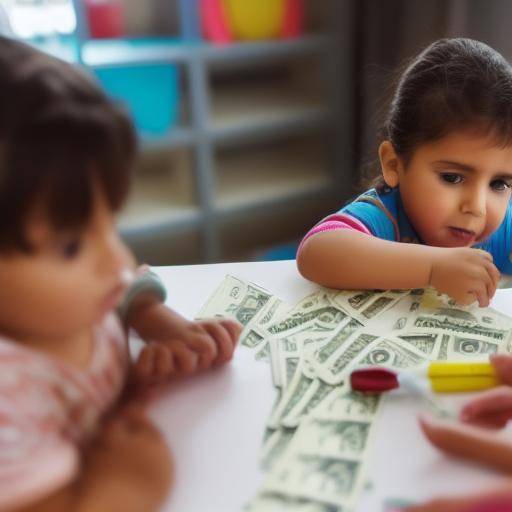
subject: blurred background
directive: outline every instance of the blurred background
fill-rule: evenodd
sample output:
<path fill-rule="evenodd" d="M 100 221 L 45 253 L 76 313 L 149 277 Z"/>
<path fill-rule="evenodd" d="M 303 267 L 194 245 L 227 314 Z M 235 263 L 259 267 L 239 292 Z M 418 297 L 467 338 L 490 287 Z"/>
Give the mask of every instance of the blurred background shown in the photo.
<path fill-rule="evenodd" d="M 229 0 L 0 0 L 0 33 L 26 40 L 39 48 L 84 67 L 98 79 L 107 92 L 131 112 L 141 141 L 131 198 L 120 216 L 120 232 L 141 261 L 156 265 L 293 258 L 302 235 L 322 217 L 336 210 L 359 190 L 361 171 L 375 164 L 378 132 L 400 65 L 436 38 L 462 36 L 481 39 L 511 59 L 512 40 L 509 36 L 512 2 L 505 0 Z"/>

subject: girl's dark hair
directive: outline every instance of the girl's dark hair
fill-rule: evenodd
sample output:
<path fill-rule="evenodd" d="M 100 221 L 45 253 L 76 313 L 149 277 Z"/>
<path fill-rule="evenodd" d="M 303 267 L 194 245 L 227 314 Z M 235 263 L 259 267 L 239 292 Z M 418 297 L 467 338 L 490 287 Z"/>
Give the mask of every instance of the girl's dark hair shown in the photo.
<path fill-rule="evenodd" d="M 504 147 L 512 143 L 512 67 L 498 52 L 481 42 L 464 38 L 437 40 L 412 60 L 403 73 L 399 81 L 380 135 L 381 140 L 389 140 L 406 165 L 419 145 L 437 140 L 457 130 L 472 129 L 484 135 L 491 135 L 498 146 Z M 384 185 L 382 176 L 373 185 Z"/>
<path fill-rule="evenodd" d="M 81 70 L 18 41 L 0 37 L 0 251 L 31 251 L 25 232 L 27 219 L 36 206 L 44 209 L 50 223 L 56 230 L 81 229 L 89 222 L 92 210 L 94 180 L 98 183 L 111 209 L 116 212 L 125 200 L 129 187 L 131 170 L 136 150 L 136 139 L 131 121 L 123 111 L 110 101 L 91 77 Z"/>

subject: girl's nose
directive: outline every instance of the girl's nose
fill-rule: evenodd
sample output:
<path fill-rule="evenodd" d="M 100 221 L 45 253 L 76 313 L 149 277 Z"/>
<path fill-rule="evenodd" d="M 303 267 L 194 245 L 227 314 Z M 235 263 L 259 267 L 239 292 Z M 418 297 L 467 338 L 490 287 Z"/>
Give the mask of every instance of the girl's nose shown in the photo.
<path fill-rule="evenodd" d="M 461 209 L 463 213 L 468 213 L 477 217 L 481 217 L 485 216 L 486 210 L 487 195 L 487 191 L 479 188 L 472 188 L 463 198 Z"/>

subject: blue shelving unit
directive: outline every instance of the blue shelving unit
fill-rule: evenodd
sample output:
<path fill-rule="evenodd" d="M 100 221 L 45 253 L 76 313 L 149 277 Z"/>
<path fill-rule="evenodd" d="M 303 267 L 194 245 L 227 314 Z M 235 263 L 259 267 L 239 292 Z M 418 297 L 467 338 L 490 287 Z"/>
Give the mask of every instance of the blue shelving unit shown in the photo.
<path fill-rule="evenodd" d="M 307 35 L 295 40 L 270 41 L 217 46 L 201 40 L 196 0 L 178 0 L 180 9 L 180 33 L 178 38 L 102 40 L 90 40 L 84 8 L 81 0 L 73 0 L 77 16 L 77 27 L 75 37 L 63 42 L 60 51 L 55 41 L 49 51 L 76 62 L 101 75 L 106 70 L 122 69 L 127 67 L 178 66 L 183 73 L 187 89 L 182 101 L 187 101 L 191 119 L 187 125 L 177 124 L 165 132 L 140 134 L 144 151 L 169 148 L 187 148 L 192 156 L 192 168 L 197 202 L 176 215 L 165 209 L 148 224 L 122 224 L 122 232 L 128 241 L 140 245 L 156 234 L 160 236 L 184 230 L 199 230 L 202 243 L 201 260 L 207 262 L 218 261 L 222 254 L 219 238 L 219 224 L 229 219 L 261 211 L 270 211 L 276 203 L 281 208 L 287 204 L 305 207 L 311 202 L 346 197 L 352 179 L 350 129 L 351 118 L 349 97 L 351 41 L 350 34 L 350 2 L 332 0 L 333 18 L 343 24 L 332 31 L 317 35 Z M 235 201 L 218 193 L 217 153 L 220 149 L 235 148 L 242 144 L 256 144 L 328 130 L 336 140 L 336 169 L 332 169 L 329 180 L 299 184 L 292 183 L 278 193 L 264 191 L 261 195 Z M 325 68 L 331 70 L 331 95 L 324 105 L 307 105 L 281 111 L 269 108 L 269 116 L 264 116 L 256 98 L 253 113 L 248 100 L 246 115 L 220 120 L 213 108 L 210 74 L 222 68 L 243 69 L 264 64 L 284 62 L 302 57 L 312 57 L 324 63 Z M 340 72 L 332 72 L 338 65 L 343 67 L 343 80 Z M 339 55 L 340 48 L 345 48 L 346 55 Z"/>

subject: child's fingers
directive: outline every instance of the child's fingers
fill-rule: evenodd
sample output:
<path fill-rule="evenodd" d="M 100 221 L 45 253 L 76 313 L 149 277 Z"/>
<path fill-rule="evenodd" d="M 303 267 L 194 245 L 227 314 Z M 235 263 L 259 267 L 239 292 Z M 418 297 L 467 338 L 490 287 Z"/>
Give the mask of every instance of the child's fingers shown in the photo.
<path fill-rule="evenodd" d="M 136 380 L 146 380 L 149 376 L 153 374 L 155 361 L 153 355 L 151 345 L 146 345 L 141 351 L 137 360 L 134 367 L 134 373 Z"/>
<path fill-rule="evenodd" d="M 493 257 L 489 252 L 482 249 L 472 249 L 472 250 L 477 252 L 482 258 L 492 263 L 493 261 Z"/>
<path fill-rule="evenodd" d="M 486 263 L 486 267 L 489 274 L 491 278 L 493 283 L 494 291 L 498 288 L 501 275 L 494 263 Z"/>
<path fill-rule="evenodd" d="M 177 341 L 177 342 L 173 344 L 171 349 L 175 359 L 176 373 L 180 375 L 187 376 L 192 374 L 197 371 L 199 356 L 195 352 L 191 350 L 181 341 Z"/>
<path fill-rule="evenodd" d="M 466 424 L 454 423 L 422 417 L 420 421 L 421 428 L 430 442 L 440 449 L 450 454 L 485 464 L 507 472 L 512 472 L 512 442 L 494 431 Z"/>
<path fill-rule="evenodd" d="M 162 382 L 165 380 L 176 371 L 174 359 L 173 354 L 167 346 L 163 344 L 156 344 L 153 350 L 154 364 L 154 370 L 153 377 L 156 382 Z"/>
<path fill-rule="evenodd" d="M 501 418 L 506 412 L 512 417 L 512 388 L 505 386 L 500 387 L 488 390 L 481 393 L 464 406 L 461 411 L 460 416 L 463 421 L 469 422 L 483 420 L 492 422 L 492 416 L 496 415 Z"/>
<path fill-rule="evenodd" d="M 490 300 L 488 295 L 487 284 L 487 280 L 480 283 L 475 283 L 475 285 L 471 291 L 475 295 L 477 300 L 480 307 L 488 307 Z"/>
<path fill-rule="evenodd" d="M 198 369 L 203 370 L 209 368 L 217 357 L 218 353 L 218 349 L 214 341 L 204 327 L 207 322 L 200 322 L 199 324 L 203 330 L 196 335 L 191 337 L 191 339 L 186 341 L 186 346 L 194 351 L 199 356 L 198 365 Z"/>
<path fill-rule="evenodd" d="M 478 300 L 480 304 L 480 302 L 478 298 L 476 293 L 473 291 L 462 291 L 459 293 L 452 293 L 451 296 L 455 301 L 457 304 L 465 306 L 472 304 L 476 300 Z"/>
<path fill-rule="evenodd" d="M 493 279 L 492 278 L 488 281 L 487 285 L 486 290 L 489 301 L 494 297 L 496 290 L 496 285 Z"/>
<path fill-rule="evenodd" d="M 243 325 L 236 321 L 229 319 L 223 319 L 219 321 L 222 326 L 226 328 L 230 334 L 231 338 L 235 344 L 237 343 L 240 335 L 243 329 Z"/>
<path fill-rule="evenodd" d="M 218 354 L 214 364 L 220 364 L 226 362 L 232 358 L 234 347 L 233 343 L 231 340 L 231 334 L 220 322 L 212 322 L 204 325 L 205 329 L 215 342 L 218 349 Z"/>
<path fill-rule="evenodd" d="M 150 343 L 143 348 L 135 365 L 134 372 L 136 381 L 147 384 L 154 384 L 161 383 L 171 375 L 176 372 L 176 365 L 173 353 L 167 346 L 159 343 Z"/>
<path fill-rule="evenodd" d="M 210 368 L 218 356 L 218 348 L 213 339 L 211 339 L 207 334 L 201 337 L 202 348 L 197 351 L 198 355 L 198 369 L 202 371 Z M 205 347 L 208 347 L 208 350 L 204 350 Z"/>
<path fill-rule="evenodd" d="M 505 384 L 512 386 L 512 355 L 506 354 L 494 354 L 490 356 L 490 360 L 498 375 L 498 378 Z"/>
<path fill-rule="evenodd" d="M 489 304 L 490 300 L 494 295 L 496 288 L 496 284 L 493 278 L 491 271 L 493 264 L 484 259 L 484 268 L 481 269 L 481 286 L 482 290 L 485 294 L 485 298 L 487 299 L 487 305 Z"/>

